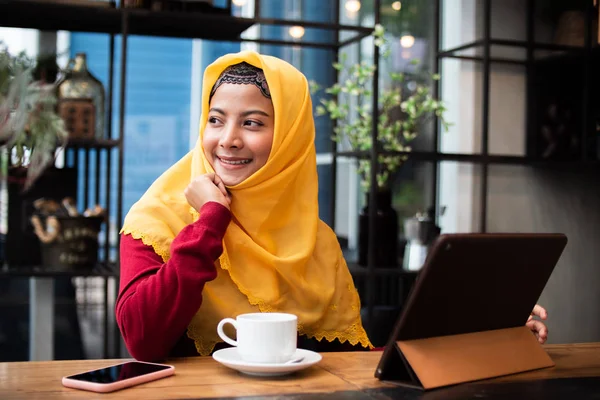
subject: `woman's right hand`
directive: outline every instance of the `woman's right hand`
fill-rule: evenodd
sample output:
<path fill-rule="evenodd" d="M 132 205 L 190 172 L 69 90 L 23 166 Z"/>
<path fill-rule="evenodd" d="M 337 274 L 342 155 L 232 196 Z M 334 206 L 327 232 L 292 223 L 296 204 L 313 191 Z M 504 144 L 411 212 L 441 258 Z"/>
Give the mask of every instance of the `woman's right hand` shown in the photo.
<path fill-rule="evenodd" d="M 190 205 L 199 212 L 203 205 L 211 201 L 217 202 L 229 209 L 231 201 L 231 197 L 220 177 L 214 173 L 208 173 L 194 178 L 184 191 L 185 197 Z"/>

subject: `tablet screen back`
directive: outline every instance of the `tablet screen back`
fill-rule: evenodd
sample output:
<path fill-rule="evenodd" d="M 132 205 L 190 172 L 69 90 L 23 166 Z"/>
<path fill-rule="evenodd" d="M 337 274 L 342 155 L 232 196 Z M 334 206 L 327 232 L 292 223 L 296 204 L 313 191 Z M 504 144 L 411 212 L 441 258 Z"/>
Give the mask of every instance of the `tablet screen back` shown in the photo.
<path fill-rule="evenodd" d="M 407 340 L 523 326 L 542 292 L 567 243 L 567 237 L 561 234 L 452 234 L 440 236 L 433 246 L 392 336 L 389 341 Z"/>

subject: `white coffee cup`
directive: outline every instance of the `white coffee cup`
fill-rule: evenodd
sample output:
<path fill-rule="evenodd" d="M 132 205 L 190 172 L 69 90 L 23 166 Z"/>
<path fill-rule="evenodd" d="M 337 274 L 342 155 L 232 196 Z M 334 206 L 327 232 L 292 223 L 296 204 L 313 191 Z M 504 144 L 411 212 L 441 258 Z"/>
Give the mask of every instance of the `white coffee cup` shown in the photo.
<path fill-rule="evenodd" d="M 237 346 L 240 357 L 246 362 L 259 363 L 283 363 L 291 360 L 296 351 L 297 345 L 297 316 L 285 313 L 251 313 L 238 315 L 236 319 L 226 318 L 220 321 L 217 327 L 218 334 L 225 342 L 233 346 Z M 223 328 L 228 323 L 235 327 L 237 334 L 237 341 L 230 338 L 224 333 Z"/>

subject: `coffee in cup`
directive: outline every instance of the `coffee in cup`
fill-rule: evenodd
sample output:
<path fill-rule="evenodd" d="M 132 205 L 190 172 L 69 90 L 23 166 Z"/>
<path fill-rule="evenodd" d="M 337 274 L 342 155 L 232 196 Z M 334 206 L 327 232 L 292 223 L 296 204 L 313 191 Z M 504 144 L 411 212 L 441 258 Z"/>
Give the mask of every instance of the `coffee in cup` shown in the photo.
<path fill-rule="evenodd" d="M 285 313 L 251 313 L 238 315 L 235 320 L 231 318 L 226 318 L 220 321 L 217 328 L 218 335 L 227 343 L 237 347 L 240 356 L 245 362 L 260 363 L 284 363 L 292 359 L 296 351 L 297 345 L 297 316 Z M 232 339 L 222 330 L 226 324 L 231 324 L 236 330 L 237 341 Z"/>

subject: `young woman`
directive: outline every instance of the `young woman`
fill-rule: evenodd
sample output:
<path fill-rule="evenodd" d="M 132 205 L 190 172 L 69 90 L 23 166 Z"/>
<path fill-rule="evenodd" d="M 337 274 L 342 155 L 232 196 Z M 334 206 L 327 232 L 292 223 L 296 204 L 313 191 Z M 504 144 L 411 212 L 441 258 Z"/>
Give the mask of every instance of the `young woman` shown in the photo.
<path fill-rule="evenodd" d="M 117 321 L 129 352 L 137 359 L 152 361 L 171 356 L 208 355 L 222 343 L 215 328 L 221 319 L 249 312 L 286 312 L 298 315 L 298 347 L 322 351 L 372 348 L 361 322 L 359 298 L 334 232 L 318 217 L 318 186 L 314 140 L 315 132 L 311 100 L 306 78 L 289 63 L 250 51 L 221 57 L 206 69 L 203 83 L 200 137 L 195 148 L 156 180 L 126 216 L 121 239 L 121 284 L 116 306 Z M 540 332 L 545 328 L 540 321 L 530 321 L 532 330 Z"/>
<path fill-rule="evenodd" d="M 314 142 L 315 130 L 307 79 L 291 65 L 279 59 L 250 52 L 222 56 L 205 70 L 200 138 L 195 149 L 164 173 L 132 208 L 126 217 L 121 237 L 121 285 L 116 307 L 117 320 L 130 354 L 139 360 L 155 360 L 174 355 L 210 354 L 220 340 L 216 331 L 217 323 L 223 318 L 249 312 L 281 311 L 297 314 L 299 323 L 299 347 L 320 350 L 372 347 L 361 323 L 359 298 L 334 232 L 318 218 L 318 185 Z"/>

